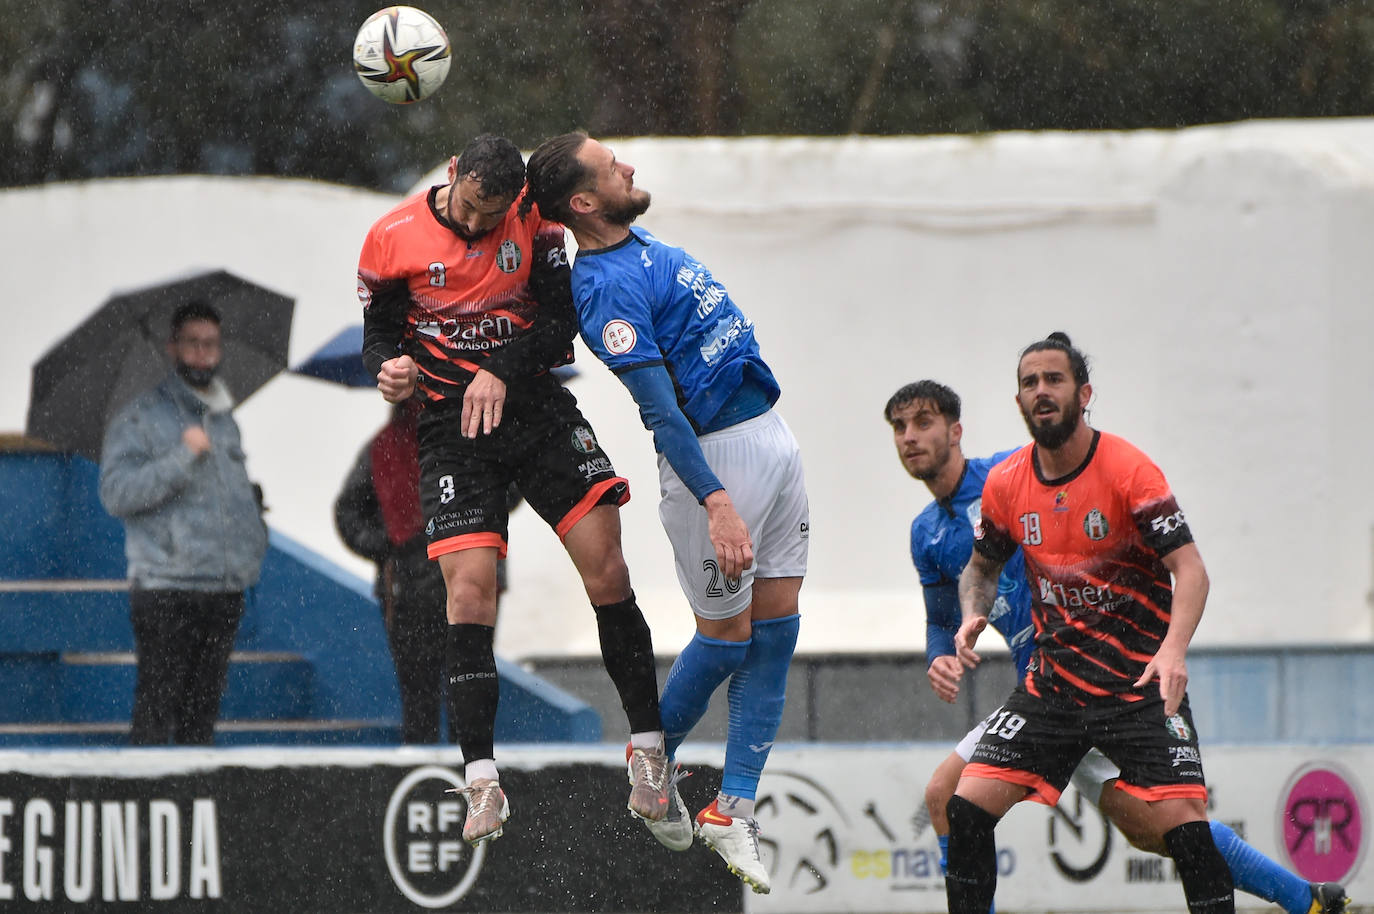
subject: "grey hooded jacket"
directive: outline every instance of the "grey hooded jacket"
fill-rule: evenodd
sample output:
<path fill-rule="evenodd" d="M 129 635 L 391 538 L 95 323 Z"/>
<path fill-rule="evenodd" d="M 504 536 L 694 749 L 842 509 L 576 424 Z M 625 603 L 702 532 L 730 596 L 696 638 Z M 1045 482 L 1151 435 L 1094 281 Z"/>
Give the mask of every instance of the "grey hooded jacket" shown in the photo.
<path fill-rule="evenodd" d="M 100 471 L 100 498 L 107 511 L 124 521 L 129 582 L 136 588 L 224 592 L 242 591 L 257 582 L 268 539 L 258 500 L 247 472 L 237 424 L 229 411 L 212 411 L 174 371 L 159 386 L 135 398 L 114 417 L 105 434 Z M 183 430 L 190 424 L 201 424 L 211 440 L 211 451 L 195 458 L 182 442 Z"/>

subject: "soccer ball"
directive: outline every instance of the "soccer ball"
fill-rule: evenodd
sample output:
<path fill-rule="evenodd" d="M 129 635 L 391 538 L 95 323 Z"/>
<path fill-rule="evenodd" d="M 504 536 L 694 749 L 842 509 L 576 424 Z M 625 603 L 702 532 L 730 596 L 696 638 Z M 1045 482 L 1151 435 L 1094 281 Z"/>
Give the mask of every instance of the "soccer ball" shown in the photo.
<path fill-rule="evenodd" d="M 451 47 L 446 33 L 434 18 L 422 10 L 408 6 L 390 6 L 376 12 L 365 21 L 357 34 L 353 54 L 354 68 L 363 84 L 376 96 L 389 103 L 406 104 L 426 98 L 440 87 L 448 74 L 451 61 Z"/>

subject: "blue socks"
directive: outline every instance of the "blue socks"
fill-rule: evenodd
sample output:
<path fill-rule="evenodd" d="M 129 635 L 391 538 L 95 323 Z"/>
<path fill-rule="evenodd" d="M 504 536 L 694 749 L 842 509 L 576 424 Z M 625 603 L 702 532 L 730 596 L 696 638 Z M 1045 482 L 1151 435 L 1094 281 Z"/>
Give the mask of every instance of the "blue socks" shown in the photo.
<path fill-rule="evenodd" d="M 728 696 L 729 724 L 720 794 L 752 800 L 756 797 L 757 785 L 783 716 L 787 676 L 799 629 L 799 613 L 785 617 L 753 623 L 751 640 L 733 643 L 696 634 L 677 657 L 665 681 L 660 703 L 667 755 L 672 758 L 685 737 L 706 712 L 712 693 L 729 678 Z"/>
<path fill-rule="evenodd" d="M 729 709 L 729 726 L 720 793 L 751 799 L 756 797 L 757 785 L 782 719 L 788 671 L 799 632 L 799 613 L 784 617 L 753 622 L 750 646 L 744 661 L 731 678 L 728 691 Z"/>
<path fill-rule="evenodd" d="M 1279 905 L 1290 914 L 1306 914 L 1313 902 L 1308 882 L 1301 877 L 1287 870 L 1242 840 L 1231 828 L 1213 819 L 1209 824 L 1216 847 L 1225 860 L 1233 878 L 1235 888 Z"/>
<path fill-rule="evenodd" d="M 715 689 L 740 667 L 749 652 L 751 641 L 733 642 L 709 638 L 697 633 L 677 657 L 665 681 L 659 704 L 667 755 L 671 759 L 687 734 L 703 716 Z"/>

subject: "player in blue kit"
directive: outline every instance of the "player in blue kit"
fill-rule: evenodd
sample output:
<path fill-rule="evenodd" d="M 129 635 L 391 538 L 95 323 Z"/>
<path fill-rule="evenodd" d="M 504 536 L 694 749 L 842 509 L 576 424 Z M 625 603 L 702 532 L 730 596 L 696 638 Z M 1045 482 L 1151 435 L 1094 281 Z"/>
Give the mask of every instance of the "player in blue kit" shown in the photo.
<path fill-rule="evenodd" d="M 697 815 L 695 831 L 755 893 L 769 891 L 768 874 L 760 858 L 754 804 L 758 782 L 782 717 L 787 673 L 799 629 L 798 595 L 806 568 L 809 516 L 801 459 L 794 437 L 773 406 L 780 387 L 759 352 L 754 327 L 704 265 L 679 248 L 665 244 L 631 223 L 649 207 L 650 194 L 634 186 L 634 169 L 597 141 L 577 132 L 548 140 L 533 152 L 527 165 L 528 201 L 569 228 L 580 246 L 571 279 L 582 339 L 630 390 L 659 453 L 661 519 L 673 547 L 678 578 L 696 616 L 696 634 L 675 660 L 660 701 L 669 758 L 705 711 L 712 693 L 728 679 L 729 727 L 721 788 L 715 800 Z M 647 826 L 663 844 L 678 851 L 690 847 L 693 829 L 673 786 L 668 816 Z"/>
<path fill-rule="evenodd" d="M 955 392 L 939 382 L 924 380 L 901 387 L 887 402 L 883 415 L 891 427 L 899 459 L 911 477 L 922 481 L 935 499 L 919 513 L 911 525 L 911 554 L 922 584 L 927 618 L 928 679 L 938 698 L 954 703 L 964 668 L 955 655 L 954 638 L 962 620 L 957 591 L 958 580 L 973 548 L 973 526 L 979 519 L 983 485 L 990 469 L 1015 451 L 1004 451 L 987 458 L 966 458 L 962 452 L 961 400 Z M 1343 887 L 1336 883 L 1308 883 L 1251 847 L 1224 823 L 1209 821 L 1213 838 L 1230 870 L 1237 888 L 1283 906 L 1289 914 L 1341 914 L 1348 902 Z M 1166 848 L 1149 838 L 1139 825 L 1146 814 L 1143 801 L 1109 786 L 1120 774 L 1111 762 L 1095 750 L 1087 755 L 1072 778 L 1081 795 L 1100 808 L 1138 849 L 1167 856 Z M 1007 642 L 1019 679 L 1024 678 L 1034 644 L 1030 607 L 1031 597 L 1019 549 L 1002 569 L 989 622 Z M 937 768 L 925 790 L 925 803 L 940 847 L 942 870 L 947 860 L 949 824 L 944 810 L 987 722 L 975 727 Z"/>

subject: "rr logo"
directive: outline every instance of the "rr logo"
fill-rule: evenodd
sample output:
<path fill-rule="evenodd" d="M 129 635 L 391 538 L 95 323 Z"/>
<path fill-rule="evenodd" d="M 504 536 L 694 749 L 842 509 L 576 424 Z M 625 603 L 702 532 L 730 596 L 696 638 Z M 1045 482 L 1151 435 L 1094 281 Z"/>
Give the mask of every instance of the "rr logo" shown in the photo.
<path fill-rule="evenodd" d="M 1347 830 L 1357 814 L 1345 797 L 1307 797 L 1295 800 L 1288 811 L 1295 834 L 1289 850 L 1297 850 L 1310 841 L 1310 852 L 1320 855 L 1330 855 L 1333 851 L 1333 836 L 1347 852 L 1353 848 Z"/>
<path fill-rule="evenodd" d="M 1350 875 L 1363 856 L 1365 841 L 1363 800 L 1357 789 L 1358 781 L 1335 766 L 1323 763 L 1308 766 L 1294 775 L 1283 797 L 1281 836 L 1284 848 L 1298 873 L 1310 881 L 1343 881 Z"/>

